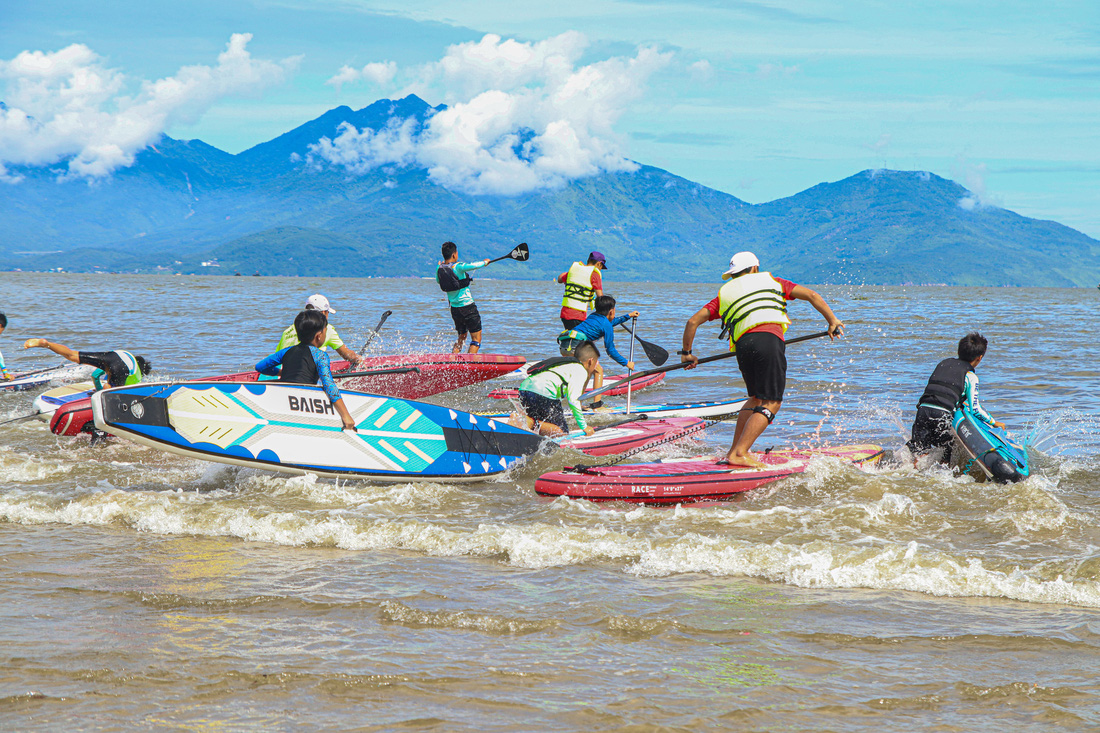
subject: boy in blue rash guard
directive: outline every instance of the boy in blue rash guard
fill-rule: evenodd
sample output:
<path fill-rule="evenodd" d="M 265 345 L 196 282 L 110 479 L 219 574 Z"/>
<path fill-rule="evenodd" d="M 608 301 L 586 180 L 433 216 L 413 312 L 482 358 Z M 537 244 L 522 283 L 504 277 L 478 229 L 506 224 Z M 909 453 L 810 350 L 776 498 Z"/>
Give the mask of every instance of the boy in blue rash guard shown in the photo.
<path fill-rule="evenodd" d="M 327 333 L 327 319 L 321 310 L 302 310 L 295 319 L 294 325 L 299 340 L 298 344 L 284 348 L 266 357 L 256 364 L 256 371 L 269 376 L 279 376 L 279 381 L 303 384 L 315 384 L 319 381 L 341 419 L 344 429 L 356 432 L 356 425 L 345 405 L 332 377 L 328 356 L 322 349 Z"/>
<path fill-rule="evenodd" d="M 944 449 L 940 463 L 950 463 L 954 439 L 951 427 L 954 410 L 961 406 L 966 406 L 976 418 L 990 425 L 1003 428 L 1003 423 L 994 420 L 980 405 L 978 397 L 978 377 L 975 370 L 984 357 L 988 341 L 976 331 L 960 339 L 958 346 L 958 358 L 943 359 L 935 368 L 918 403 L 917 413 L 911 432 L 911 439 L 905 444 L 914 457 L 926 454 L 937 448 Z"/>
<path fill-rule="evenodd" d="M 617 350 L 614 344 L 614 328 L 632 318 L 638 317 L 639 313 L 634 311 L 622 316 L 616 316 L 616 301 L 611 295 L 601 295 L 596 297 L 593 312 L 586 319 L 569 330 L 564 331 L 557 337 L 562 356 L 572 356 L 578 345 L 585 342 L 594 342 L 602 337 L 607 354 L 619 364 L 631 371 L 634 369 L 634 362 L 626 360 Z M 597 366 L 594 376 L 593 390 L 603 387 L 603 367 Z M 595 408 L 600 406 L 601 402 L 594 403 Z"/>
<path fill-rule="evenodd" d="M 468 273 L 473 270 L 481 268 L 490 263 L 489 258 L 478 262 L 458 263 L 457 244 L 448 241 L 442 245 L 441 252 L 443 259 L 439 264 L 436 275 L 437 282 L 447 296 L 453 321 L 458 337 L 451 353 L 459 353 L 468 332 L 471 338 L 468 353 L 472 354 L 477 353 L 481 344 L 482 328 L 481 317 L 469 289 L 472 279 Z"/>

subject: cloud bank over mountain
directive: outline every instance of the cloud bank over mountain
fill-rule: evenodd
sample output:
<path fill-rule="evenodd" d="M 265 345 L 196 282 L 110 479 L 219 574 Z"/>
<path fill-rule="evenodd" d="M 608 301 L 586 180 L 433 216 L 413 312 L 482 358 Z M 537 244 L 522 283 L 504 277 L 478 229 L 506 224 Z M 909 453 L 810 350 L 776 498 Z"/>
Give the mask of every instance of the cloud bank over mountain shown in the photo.
<path fill-rule="evenodd" d="M 278 62 L 253 58 L 247 49 L 251 34 L 233 34 L 214 66 L 198 65 L 181 67 L 175 75 L 153 81 L 128 79 L 123 73 L 108 66 L 107 61 L 84 44 L 73 44 L 56 52 L 24 51 L 9 60 L 0 60 L 0 157 L 0 179 L 16 183 L 21 177 L 10 169 L 14 166 L 46 166 L 66 162 L 63 178 L 100 179 L 123 167 L 132 166 L 136 153 L 156 142 L 173 123 L 193 123 L 222 98 L 252 94 L 283 81 L 298 62 L 294 57 Z"/>
<path fill-rule="evenodd" d="M 432 182 L 462 193 L 512 196 L 561 187 L 573 180 L 603 173 L 633 171 L 638 166 L 626 157 L 613 125 L 633 102 L 642 96 L 648 77 L 671 62 L 673 54 L 648 47 L 639 47 L 633 57 L 616 56 L 586 64 L 579 63 L 589 43 L 581 33 L 567 32 L 539 42 L 525 43 L 488 33 L 479 41 L 452 45 L 440 61 L 403 70 L 391 62 L 375 62 L 357 70 L 344 66 L 328 83 L 336 85 L 369 81 L 380 86 L 402 82 L 401 95 L 441 96 L 448 104 L 425 119 L 397 121 L 381 130 L 359 129 L 346 124 L 335 137 L 321 139 L 310 151 L 313 164 L 341 166 L 356 174 L 388 166 L 425 168 Z"/>

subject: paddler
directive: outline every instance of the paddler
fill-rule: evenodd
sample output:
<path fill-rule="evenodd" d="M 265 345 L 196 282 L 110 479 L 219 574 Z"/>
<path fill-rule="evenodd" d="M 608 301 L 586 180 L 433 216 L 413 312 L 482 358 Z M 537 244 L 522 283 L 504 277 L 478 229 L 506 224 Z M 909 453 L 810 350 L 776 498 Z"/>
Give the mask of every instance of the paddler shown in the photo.
<path fill-rule="evenodd" d="M 43 338 L 33 338 L 25 341 L 24 348 L 45 348 L 70 361 L 97 367 L 91 376 L 96 390 L 103 389 L 102 377 L 106 375 L 108 386 L 115 387 L 137 384 L 141 382 L 144 375 L 148 375 L 152 370 L 152 364 L 142 356 L 136 356 L 129 351 L 119 350 L 107 352 L 96 352 L 76 351 L 64 345 L 50 342 Z"/>
<path fill-rule="evenodd" d="M 2 352 L 0 352 L 0 378 L 6 380 L 10 380 L 14 379 L 14 376 L 10 374 L 6 367 Z M 0 313 L 0 335 L 6 329 L 8 322 L 6 315 L 4 313 Z"/>
<path fill-rule="evenodd" d="M 346 345 L 333 326 L 329 323 L 321 349 L 331 348 L 353 366 L 357 365 L 363 358 Z M 327 322 L 330 315 L 336 313 L 326 296 L 319 294 L 313 294 L 307 300 L 303 309 L 310 311 L 317 311 L 323 314 Z M 300 343 L 294 324 L 284 330 L 276 349 L 278 351 Z"/>
<path fill-rule="evenodd" d="M 489 265 L 490 259 L 475 262 L 463 263 L 458 261 L 457 245 L 453 242 L 443 242 L 441 249 L 442 260 L 437 267 L 436 279 L 441 289 L 446 293 L 452 318 L 458 337 L 452 349 L 452 353 L 459 354 L 468 333 L 470 337 L 468 353 L 474 354 L 479 351 L 482 335 L 482 324 L 481 317 L 470 290 L 472 279 L 468 272 Z"/>
<path fill-rule="evenodd" d="M 603 293 L 601 270 L 607 270 L 606 258 L 600 251 L 592 251 L 589 256 L 586 265 L 575 261 L 567 271 L 558 276 L 555 281 L 566 285 L 560 313 L 560 319 L 565 329 L 572 329 L 586 319 L 588 308 L 595 298 Z"/>
<path fill-rule="evenodd" d="M 573 328 L 561 332 L 558 337 L 559 350 L 563 356 L 573 356 L 576 347 L 582 343 L 593 342 L 602 338 L 607 354 L 614 360 L 629 371 L 633 371 L 635 366 L 633 361 L 629 361 L 618 352 L 614 344 L 614 328 L 632 318 L 639 317 L 638 311 L 632 311 L 626 315 L 616 316 L 616 301 L 611 295 L 600 295 L 595 298 L 594 310 L 584 321 Z M 594 390 L 603 387 L 603 369 L 598 364 L 594 376 Z M 593 404 L 594 408 L 601 406 L 602 401 Z"/>
<path fill-rule="evenodd" d="M 692 354 L 693 339 L 699 326 L 709 321 L 722 319 L 724 336 L 728 334 L 730 350 L 736 352 L 737 362 L 747 388 L 748 400 L 739 414 L 732 445 L 724 461 L 730 465 L 761 468 L 765 465 L 750 452 L 755 441 L 774 419 L 781 406 L 786 381 L 785 332 L 790 323 L 785 302 L 793 300 L 806 300 L 826 319 L 831 340 L 843 335 L 843 325 L 822 297 L 814 291 L 759 270 L 759 260 L 752 252 L 738 252 L 731 258 L 729 268 L 721 277 L 731 280 L 721 287 L 717 296 L 688 320 L 683 333 L 683 350 L 679 352 L 682 362 L 693 368 L 699 359 Z"/>
<path fill-rule="evenodd" d="M 561 400 L 565 400 L 579 429 L 584 431 L 586 435 L 592 435 L 594 430 L 586 424 L 579 400 L 589 379 L 599 366 L 599 350 L 590 342 L 584 342 L 577 346 L 573 356 L 548 359 L 533 365 L 528 371 L 529 376 L 519 385 L 519 400 L 524 414 L 514 413 L 512 423 L 518 427 L 525 427 L 547 436 L 568 432 Z"/>
<path fill-rule="evenodd" d="M 323 349 L 327 339 L 326 332 L 328 325 L 324 311 L 318 308 L 302 310 L 293 321 L 298 342 L 266 357 L 255 365 L 256 371 L 268 376 L 278 376 L 279 381 L 312 385 L 320 382 L 342 422 L 344 429 L 356 432 L 356 425 L 345 405 L 333 379 L 328 356 Z"/>
<path fill-rule="evenodd" d="M 977 419 L 995 427 L 1004 428 L 1004 424 L 993 419 L 980 405 L 978 397 L 978 376 L 975 370 L 982 361 L 987 350 L 987 339 L 977 332 L 972 332 L 962 338 L 957 345 L 957 358 L 943 359 L 934 369 L 918 402 L 916 415 L 911 431 L 911 438 L 906 445 L 914 459 L 938 448 L 944 451 L 939 461 L 945 464 L 950 463 L 954 441 L 954 435 L 951 427 L 954 410 L 961 406 L 967 407 Z"/>

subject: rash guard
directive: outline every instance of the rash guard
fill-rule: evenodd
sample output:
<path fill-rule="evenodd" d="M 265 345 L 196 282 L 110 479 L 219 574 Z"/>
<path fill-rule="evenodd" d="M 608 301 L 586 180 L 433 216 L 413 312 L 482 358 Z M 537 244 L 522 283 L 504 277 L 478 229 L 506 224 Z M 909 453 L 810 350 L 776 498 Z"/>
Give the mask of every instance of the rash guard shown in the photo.
<path fill-rule="evenodd" d="M 579 429 L 584 430 L 587 426 L 579 401 L 589 375 L 583 365 L 573 362 L 552 367 L 533 376 L 527 377 L 520 385 L 519 389 L 557 400 L 564 399 L 568 405 Z"/>
<path fill-rule="evenodd" d="M 308 345 L 308 355 L 312 357 L 316 370 L 317 377 L 330 401 L 334 403 L 341 399 L 341 395 L 332 377 L 329 359 L 325 352 L 312 345 Z M 292 360 L 300 361 L 307 356 L 299 351 L 292 354 L 289 359 L 286 354 L 293 349 L 302 349 L 302 345 L 298 344 L 280 350 L 266 357 L 255 365 L 255 370 L 268 376 L 280 376 L 281 368 L 284 358 L 287 358 L 288 363 Z"/>
<path fill-rule="evenodd" d="M 617 350 L 614 344 L 614 328 L 628 320 L 630 315 L 617 316 L 613 321 L 601 314 L 593 312 L 580 324 L 571 330 L 583 334 L 589 342 L 602 338 L 607 354 L 619 364 L 625 367 L 628 362 Z"/>
<path fill-rule="evenodd" d="M 462 307 L 475 302 L 468 286 L 452 291 L 446 292 L 450 307 Z M 467 263 L 456 262 L 453 266 L 453 271 L 456 278 L 460 280 L 470 271 L 482 268 L 487 264 L 483 261 Z M 437 282 L 439 278 L 437 269 Z"/>

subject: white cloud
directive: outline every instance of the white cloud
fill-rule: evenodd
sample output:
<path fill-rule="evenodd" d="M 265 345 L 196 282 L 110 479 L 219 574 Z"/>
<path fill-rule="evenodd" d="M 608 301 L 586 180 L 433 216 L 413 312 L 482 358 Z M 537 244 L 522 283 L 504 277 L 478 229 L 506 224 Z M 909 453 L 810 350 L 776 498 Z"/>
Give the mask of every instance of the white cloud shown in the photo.
<path fill-rule="evenodd" d="M 384 62 L 373 62 L 366 65 L 361 69 L 356 69 L 345 65 L 332 77 L 325 84 L 336 86 L 338 92 L 344 84 L 366 81 L 380 87 L 387 87 L 395 78 L 398 68 L 396 63 L 391 61 Z"/>
<path fill-rule="evenodd" d="M 136 93 L 126 93 L 132 86 L 121 72 L 106 67 L 104 60 L 83 44 L 74 44 L 57 52 L 25 51 L 8 61 L 0 61 L 0 96 L 6 103 L 0 109 L 0 178 L 17 180 L 7 169 L 11 166 L 44 166 L 66 161 L 68 177 L 100 178 L 133 163 L 135 154 L 156 141 L 172 123 L 193 123 L 223 97 L 250 94 L 282 81 L 298 59 L 276 62 L 254 59 L 246 49 L 251 34 L 233 34 L 214 66 L 195 65 L 181 68 L 174 76 L 136 83 Z"/>
<path fill-rule="evenodd" d="M 987 207 L 998 207 L 1002 205 L 999 197 L 994 196 L 987 190 L 986 181 L 987 167 L 985 163 L 973 164 L 959 156 L 953 169 L 953 177 L 970 191 L 970 195 L 963 197 L 958 203 L 959 207 L 967 211 Z"/>
<path fill-rule="evenodd" d="M 377 131 L 344 126 L 334 139 L 324 138 L 310 150 L 314 164 L 326 162 L 359 174 L 387 165 L 424 167 L 433 181 L 448 188 L 475 194 L 513 195 L 564 185 L 567 181 L 604 172 L 634 170 L 636 165 L 624 157 L 613 126 L 633 101 L 642 96 L 647 79 L 671 60 L 672 54 L 641 47 L 633 57 L 615 57 L 577 66 L 588 43 L 582 34 L 569 32 L 536 43 L 524 43 L 490 34 L 478 41 L 451 46 L 441 61 L 407 70 L 404 93 L 443 97 L 449 106 L 423 122 L 408 120 Z M 336 84 L 360 79 L 362 73 L 346 67 L 328 82 Z M 386 69 L 390 79 L 397 78 L 400 69 Z"/>

